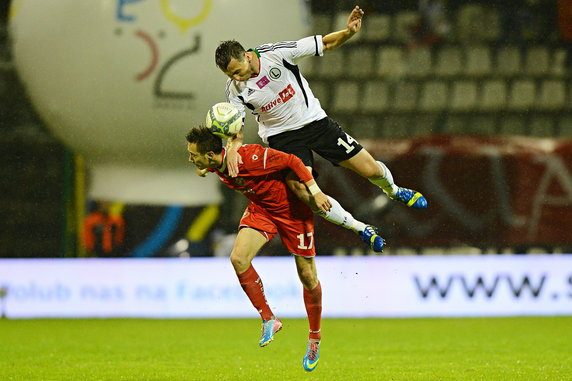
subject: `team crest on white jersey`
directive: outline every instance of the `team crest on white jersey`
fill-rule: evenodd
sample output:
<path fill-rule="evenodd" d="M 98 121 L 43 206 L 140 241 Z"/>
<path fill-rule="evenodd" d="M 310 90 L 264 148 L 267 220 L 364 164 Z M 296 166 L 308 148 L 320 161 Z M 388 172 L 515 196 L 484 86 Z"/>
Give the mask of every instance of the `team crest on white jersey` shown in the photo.
<path fill-rule="evenodd" d="M 279 68 L 273 67 L 269 70 L 269 75 L 271 79 L 276 79 L 280 78 L 281 74 L 281 70 Z"/>

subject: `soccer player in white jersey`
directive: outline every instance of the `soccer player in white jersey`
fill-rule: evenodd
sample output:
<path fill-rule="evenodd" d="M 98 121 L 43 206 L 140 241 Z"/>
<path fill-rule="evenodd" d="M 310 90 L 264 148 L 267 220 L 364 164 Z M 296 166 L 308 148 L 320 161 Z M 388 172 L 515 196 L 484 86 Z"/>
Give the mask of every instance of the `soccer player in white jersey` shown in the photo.
<path fill-rule="evenodd" d="M 394 183 L 392 174 L 384 163 L 377 161 L 354 139 L 342 130 L 339 125 L 326 114 L 296 65 L 300 59 L 310 56 L 322 56 L 325 52 L 339 47 L 361 29 L 363 10 L 356 6 L 349 15 L 346 29 L 320 36 L 310 36 L 297 41 L 288 41 L 261 45 L 254 49 L 246 51 L 241 44 L 234 40 L 221 42 L 215 53 L 215 64 L 229 77 L 226 88 L 227 100 L 245 113 L 246 108 L 250 109 L 259 124 L 259 137 L 272 148 L 297 155 L 310 170 L 313 166 L 312 150 L 335 165 L 351 169 L 382 189 L 389 197 L 415 209 L 427 208 L 427 201 L 419 192 L 398 186 Z M 378 230 L 370 225 L 356 226 L 352 215 L 343 209 L 336 200 L 328 196 L 331 204 L 329 212 L 320 214 L 330 221 L 353 230 L 366 242 L 370 242 L 373 249 Z M 244 140 L 242 130 L 226 143 L 230 176 L 236 176 L 241 158 L 237 151 Z M 309 191 L 291 172 L 287 178 L 287 183 L 297 196 L 317 211 Z"/>

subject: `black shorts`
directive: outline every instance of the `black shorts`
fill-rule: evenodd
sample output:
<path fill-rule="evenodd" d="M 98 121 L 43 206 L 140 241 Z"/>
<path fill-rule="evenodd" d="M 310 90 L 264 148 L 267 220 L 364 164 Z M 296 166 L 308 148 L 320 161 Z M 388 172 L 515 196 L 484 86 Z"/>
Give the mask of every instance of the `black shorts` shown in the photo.
<path fill-rule="evenodd" d="M 284 152 L 293 154 L 301 159 L 306 166 L 314 167 L 314 163 L 312 151 L 314 151 L 325 159 L 336 165 L 355 156 L 363 147 L 354 139 L 342 130 L 338 123 L 328 117 L 311 123 L 299 129 L 285 132 L 272 136 L 268 138 L 269 146 L 274 149 Z"/>

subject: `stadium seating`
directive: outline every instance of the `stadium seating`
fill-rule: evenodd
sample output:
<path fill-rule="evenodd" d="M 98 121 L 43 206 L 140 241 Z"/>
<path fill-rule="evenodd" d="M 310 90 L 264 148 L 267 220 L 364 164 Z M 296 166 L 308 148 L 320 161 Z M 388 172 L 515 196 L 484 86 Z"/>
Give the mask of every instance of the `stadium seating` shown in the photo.
<path fill-rule="evenodd" d="M 389 99 L 389 85 L 385 81 L 379 80 L 372 80 L 365 83 L 363 98 L 361 105 L 361 111 L 368 113 L 378 113 L 386 111 L 388 107 Z"/>
<path fill-rule="evenodd" d="M 477 85 L 476 81 L 470 80 L 461 80 L 459 81 L 455 81 L 452 85 L 452 96 L 450 105 L 450 109 L 454 111 L 471 111 L 475 109 L 477 101 L 477 96 L 478 92 Z"/>
<path fill-rule="evenodd" d="M 516 46 L 512 46 L 503 46 L 498 49 L 496 55 L 496 67 L 495 73 L 501 76 L 513 76 L 519 74 L 521 69 L 521 57 L 520 48 Z"/>
<path fill-rule="evenodd" d="M 550 54 L 548 48 L 545 46 L 540 45 L 536 45 L 525 49 L 524 70 L 525 74 L 532 76 L 539 75 L 544 75 L 548 74 L 550 65 Z"/>
<path fill-rule="evenodd" d="M 426 77 L 432 74 L 433 70 L 432 65 L 432 51 L 427 47 L 420 47 L 416 48 L 413 48 L 408 51 L 406 55 L 405 68 L 405 74 L 411 77 L 415 78 Z"/>
<path fill-rule="evenodd" d="M 360 89 L 358 83 L 355 81 L 341 81 L 336 83 L 334 92 L 333 97 L 333 102 L 331 107 L 334 112 L 338 111 L 341 112 L 352 112 L 357 111 L 358 105 L 360 99 L 359 92 Z"/>
<path fill-rule="evenodd" d="M 421 97 L 419 105 L 419 110 L 424 111 L 433 112 L 442 110 L 446 108 L 448 104 L 449 98 L 449 94 L 448 83 L 444 81 L 431 80 L 424 83 L 422 88 Z"/>
<path fill-rule="evenodd" d="M 437 55 L 434 71 L 435 75 L 439 76 L 448 77 L 459 75 L 462 71 L 463 67 L 463 53 L 460 47 L 456 45 L 450 45 L 438 50 Z"/>
<path fill-rule="evenodd" d="M 393 87 L 393 95 L 391 98 L 392 100 L 391 109 L 396 112 L 411 112 L 416 110 L 417 106 L 417 102 L 419 91 L 419 84 L 415 81 L 398 81 Z"/>
<path fill-rule="evenodd" d="M 399 77 L 403 75 L 404 69 L 404 50 L 402 47 L 394 46 L 381 46 L 378 51 L 378 56 L 376 65 L 377 67 L 377 75 L 381 77 Z"/>
<path fill-rule="evenodd" d="M 486 79 L 481 86 L 481 93 L 476 106 L 477 111 L 502 111 L 506 105 L 507 93 L 507 85 L 505 81 L 498 79 Z"/>
<path fill-rule="evenodd" d="M 368 22 L 364 26 L 363 30 L 364 38 L 367 41 L 378 43 L 386 41 L 390 39 L 392 28 L 392 18 L 390 15 L 382 14 L 374 14 L 368 17 Z"/>
<path fill-rule="evenodd" d="M 356 137 L 360 138 L 361 130 L 351 125 L 356 116 L 363 115 L 389 121 L 377 132 L 387 137 L 399 137 L 404 129 L 387 127 L 404 124 L 406 119 L 413 134 L 434 133 L 524 134 L 569 137 L 571 133 L 572 107 L 572 79 L 564 66 L 565 52 L 555 41 L 536 40 L 534 36 L 524 37 L 530 40 L 504 40 L 499 10 L 482 2 L 460 3 L 448 12 L 451 26 L 448 38 L 436 45 L 412 45 L 412 27 L 418 18 L 417 10 L 406 4 L 390 7 L 387 13 L 369 12 L 358 39 L 341 52 L 329 52 L 305 71 L 313 85 L 317 82 L 323 105 L 331 99 L 333 116 L 347 120 Z M 315 17 L 314 29 L 343 28 L 347 15 L 337 11 L 326 16 Z M 336 85 L 324 84 L 321 80 L 344 80 Z M 434 123 L 443 112 L 445 123 Z"/>

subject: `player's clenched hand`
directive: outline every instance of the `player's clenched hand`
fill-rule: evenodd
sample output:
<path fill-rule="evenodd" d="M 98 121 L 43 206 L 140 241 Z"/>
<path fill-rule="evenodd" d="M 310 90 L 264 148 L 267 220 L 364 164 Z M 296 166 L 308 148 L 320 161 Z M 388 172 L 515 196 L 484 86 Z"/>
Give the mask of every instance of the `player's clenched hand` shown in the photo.
<path fill-rule="evenodd" d="M 349 15 L 347 23 L 347 29 L 351 31 L 350 32 L 354 33 L 358 32 L 361 28 L 362 22 L 362 18 L 364 14 L 364 11 L 358 6 L 356 6 Z"/>
<path fill-rule="evenodd" d="M 241 155 L 238 153 L 237 149 L 232 146 L 228 148 L 227 153 L 227 163 L 229 174 L 232 178 L 237 176 L 239 172 L 238 165 L 243 163 Z"/>
<path fill-rule="evenodd" d="M 200 177 L 205 177 L 208 172 L 208 170 L 204 169 L 198 169 L 197 167 L 196 171 L 197 175 L 202 176 Z"/>
<path fill-rule="evenodd" d="M 319 192 L 314 195 L 314 200 L 316 205 L 319 209 L 320 211 L 324 212 L 328 212 L 331 208 L 332 206 L 328 198 L 323 192 Z"/>

